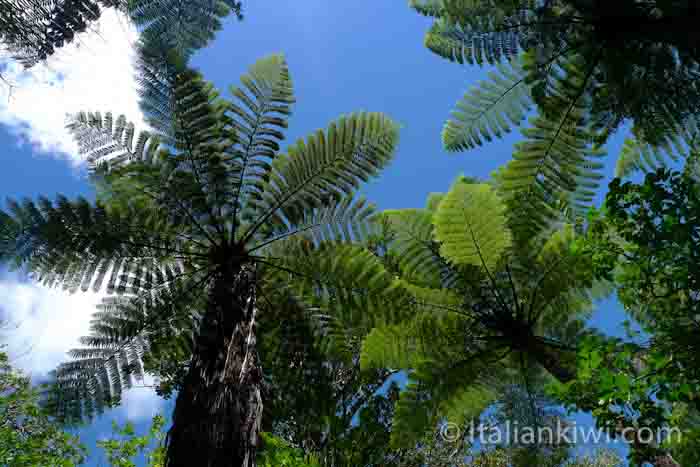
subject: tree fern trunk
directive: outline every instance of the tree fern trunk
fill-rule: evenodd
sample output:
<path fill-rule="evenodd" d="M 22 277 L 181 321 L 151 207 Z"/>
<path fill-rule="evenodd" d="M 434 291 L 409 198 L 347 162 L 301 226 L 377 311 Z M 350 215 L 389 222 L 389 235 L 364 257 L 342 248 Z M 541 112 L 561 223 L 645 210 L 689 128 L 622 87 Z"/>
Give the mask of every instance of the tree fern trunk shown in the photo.
<path fill-rule="evenodd" d="M 553 376 L 562 383 L 568 382 L 576 378 L 576 366 L 575 354 L 548 344 L 534 336 L 527 345 L 527 350 L 537 361 L 542 366 Z"/>
<path fill-rule="evenodd" d="M 240 270 L 231 274 L 222 273 L 212 290 L 196 341 L 189 371 L 185 378 L 183 387 L 178 394 L 173 417 L 173 425 L 168 434 L 165 467 L 254 467 L 256 463 L 256 450 L 262 418 L 262 372 L 256 346 L 256 302 L 254 270 Z"/>

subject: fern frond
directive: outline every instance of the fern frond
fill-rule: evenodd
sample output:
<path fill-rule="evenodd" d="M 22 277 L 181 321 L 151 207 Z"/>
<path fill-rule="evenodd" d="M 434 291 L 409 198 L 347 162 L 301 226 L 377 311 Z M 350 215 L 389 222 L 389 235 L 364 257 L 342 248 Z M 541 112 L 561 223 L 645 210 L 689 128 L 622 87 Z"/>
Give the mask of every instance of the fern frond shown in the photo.
<path fill-rule="evenodd" d="M 241 161 L 235 157 L 234 146 L 238 140 L 232 119 L 227 113 L 231 104 L 221 98 L 211 83 L 205 81 L 199 73 L 173 64 L 170 75 L 162 73 L 157 66 L 152 67 L 144 59 L 142 65 L 149 78 L 144 85 L 142 106 L 146 111 L 149 123 L 162 146 L 154 155 L 151 151 L 145 158 L 111 158 L 103 150 L 96 161 L 107 165 L 109 189 L 118 187 L 122 197 L 131 202 L 133 198 L 150 198 L 150 202 L 169 214 L 171 224 L 195 227 L 193 235 L 211 243 L 216 236 L 225 236 L 225 226 L 233 223 L 230 213 L 234 212 L 236 177 L 241 171 Z M 141 148 L 142 139 L 135 147 Z"/>
<path fill-rule="evenodd" d="M 118 405 L 124 392 L 132 387 L 135 381 L 142 381 L 144 376 L 140 358 L 146 346 L 142 341 L 135 339 L 126 345 L 74 350 L 70 354 L 76 360 L 61 365 L 52 376 L 54 380 L 53 394 L 49 402 L 53 414 L 63 423 L 74 424 L 103 413 L 105 409 Z"/>
<path fill-rule="evenodd" d="M 307 303 L 336 307 L 343 304 L 350 304 L 363 298 L 388 299 L 401 292 L 400 285 L 392 274 L 387 271 L 380 259 L 361 247 L 349 244 L 325 243 L 317 247 L 305 242 L 296 241 L 276 244 L 274 249 L 287 251 L 287 255 L 270 255 L 278 259 L 268 262 L 272 268 L 278 268 L 283 277 L 293 285 L 293 289 L 298 296 L 307 298 Z M 356 310 L 361 308 L 351 307 Z"/>
<path fill-rule="evenodd" d="M 676 162 L 690 152 L 700 142 L 700 125 L 696 118 L 690 117 L 681 125 L 670 128 L 653 144 L 646 142 L 642 136 L 632 136 L 627 138 L 618 157 L 615 172 L 615 177 L 626 178 L 636 171 L 653 171 L 661 167 L 665 167 L 669 160 Z"/>
<path fill-rule="evenodd" d="M 38 204 L 26 199 L 22 204 L 12 201 L 8 202 L 11 214 L 2 214 L 4 230 L 11 233 L 6 236 L 0 257 L 18 267 L 27 265 L 38 280 L 50 286 L 59 285 L 72 292 L 92 286 L 96 291 L 102 287 L 109 270 L 108 292 L 126 291 L 131 277 L 128 273 L 143 259 L 150 258 L 166 264 L 183 252 L 181 244 L 163 224 L 157 213 L 137 209 L 113 210 L 108 212 L 101 204 L 94 206 L 84 199 L 73 201 L 59 196 L 55 203 L 41 197 Z"/>
<path fill-rule="evenodd" d="M 361 356 L 362 369 L 381 368 L 391 368 L 409 370 L 410 385 L 401 393 L 396 409 L 392 442 L 398 447 L 414 442 L 427 430 L 433 428 L 443 418 L 460 423 L 469 418 L 478 416 L 494 399 L 493 391 L 488 388 L 490 375 L 497 373 L 500 363 L 488 365 L 488 353 L 479 354 L 479 343 L 469 340 L 466 331 L 470 321 L 459 315 L 447 313 L 421 313 L 413 318 L 394 325 L 377 327 L 364 339 Z M 474 350 L 479 357 L 465 357 L 465 348 L 468 353 Z"/>
<path fill-rule="evenodd" d="M 539 115 L 531 120 L 531 127 L 522 131 L 527 141 L 517 144 L 512 159 L 498 175 L 500 190 L 506 194 L 505 200 L 510 209 L 512 218 L 518 219 L 521 224 L 514 232 L 522 238 L 537 236 L 543 227 L 550 223 L 560 212 L 559 205 L 565 203 L 576 212 L 585 212 L 591 203 L 600 180 L 603 164 L 598 161 L 605 153 L 593 142 L 592 129 L 586 124 L 590 103 L 586 90 L 594 84 L 591 79 L 592 67 L 587 70 L 582 68 L 586 62 L 579 57 L 572 57 L 561 62 L 560 76 L 549 85 L 548 96 Z"/>
<path fill-rule="evenodd" d="M 115 123 L 112 115 L 109 111 L 103 117 L 99 112 L 93 113 L 80 112 L 70 118 L 67 128 L 78 145 L 80 155 L 85 157 L 90 166 L 94 167 L 101 163 L 117 166 L 129 161 L 140 161 L 146 163 L 152 161 L 160 143 L 158 138 L 145 131 L 136 136 L 133 123 L 127 121 L 125 115 L 120 115 Z"/>
<path fill-rule="evenodd" d="M 455 357 L 455 352 L 464 347 L 466 320 L 460 315 L 441 312 L 424 312 L 410 319 L 399 323 L 374 328 L 365 338 L 362 343 L 361 362 L 362 368 L 367 370 L 381 368 L 408 370 L 417 368 L 427 361 L 444 361 Z"/>
<path fill-rule="evenodd" d="M 425 41 L 425 46 L 434 53 L 448 60 L 462 64 L 466 63 L 482 65 L 487 64 L 492 65 L 514 58 L 521 50 L 519 33 L 513 30 L 499 30 L 489 21 L 476 27 L 470 24 L 461 25 L 461 24 L 440 19 L 435 22 L 426 34 Z"/>
<path fill-rule="evenodd" d="M 490 141 L 495 137 L 499 138 L 511 131 L 511 126 L 519 126 L 533 105 L 528 83 L 526 83 L 526 72 L 516 58 L 507 64 L 499 64 L 497 71 L 489 73 L 489 80 L 481 82 L 464 95 L 452 113 L 452 118 L 445 125 L 442 135 L 443 145 L 449 151 L 460 151 L 474 148 L 483 144 L 483 140 Z"/>
<path fill-rule="evenodd" d="M 241 2 L 233 0 L 138 0 L 130 2 L 127 11 L 130 17 L 141 30 L 141 34 L 146 42 L 153 41 L 159 44 L 163 44 L 172 49 L 183 58 L 188 59 L 194 51 L 203 47 L 212 40 L 216 32 L 221 29 L 223 19 L 232 13 L 241 17 Z"/>
<path fill-rule="evenodd" d="M 511 234 L 506 226 L 505 206 L 491 186 L 483 184 L 469 184 L 459 179 L 442 201 L 435 216 L 435 237 L 441 244 L 441 255 L 456 264 L 477 266 L 492 270 L 512 243 Z"/>
<path fill-rule="evenodd" d="M 569 122 L 553 121 L 541 116 L 532 120 L 532 127 L 522 131 L 527 141 L 517 144 L 512 161 L 507 164 L 503 173 L 503 188 L 513 191 L 523 191 L 533 196 L 537 186 L 547 197 L 556 198 L 562 194 L 568 194 L 575 208 L 585 211 L 591 201 L 592 193 L 576 191 L 583 185 L 592 188 L 596 188 L 601 177 L 600 171 L 604 165 L 597 161 L 603 154 L 602 150 L 591 146 L 585 131 Z"/>
<path fill-rule="evenodd" d="M 283 283 L 306 308 L 318 325 L 323 340 L 337 352 L 343 351 L 348 355 L 356 351 L 360 340 L 374 327 L 383 322 L 397 322 L 410 315 L 411 298 L 392 274 L 386 270 L 381 260 L 365 249 L 347 244 L 326 243 L 316 246 L 309 242 L 277 242 L 269 256 L 281 259 L 269 262 L 271 268 L 278 271 L 270 284 Z M 275 252 L 284 249 L 284 262 Z"/>
<path fill-rule="evenodd" d="M 252 244 L 249 251 L 264 254 L 266 248 L 276 242 L 288 239 L 303 238 L 311 240 L 317 245 L 327 242 L 339 241 L 344 242 L 357 242 L 367 238 L 370 229 L 369 220 L 375 212 L 375 207 L 363 198 L 354 199 L 350 196 L 337 201 L 332 200 L 324 206 L 308 210 L 302 213 L 297 224 L 290 225 L 281 220 L 274 220 L 270 223 L 269 230 L 265 235 L 261 237 L 258 244 Z"/>
<path fill-rule="evenodd" d="M 361 182 L 366 181 L 388 165 L 393 156 L 398 138 L 397 125 L 381 113 L 360 113 L 341 118 L 330 126 L 327 131 L 319 131 L 305 140 L 300 140 L 288 150 L 288 156 L 275 158 L 269 177 L 262 187 L 261 199 L 256 203 L 251 203 L 255 210 L 245 213 L 244 218 L 254 219 L 243 238 L 251 238 L 262 225 L 272 220 L 285 221 L 290 224 L 297 224 L 301 215 L 304 211 L 353 194 Z"/>
<path fill-rule="evenodd" d="M 81 338 L 81 343 L 84 347 L 71 350 L 69 354 L 72 360 L 59 366 L 53 375 L 51 409 L 61 422 L 70 424 L 88 419 L 110 407 L 117 405 L 126 391 L 137 382 L 141 382 L 148 373 L 159 376 L 158 368 L 163 359 L 177 358 L 182 361 L 190 357 L 198 317 L 194 311 L 200 291 L 192 289 L 196 278 L 174 280 L 166 287 L 144 288 L 133 290 L 133 295 L 114 297 L 105 297 L 93 317 L 89 335 Z"/>
<path fill-rule="evenodd" d="M 397 255 L 404 278 L 408 281 L 424 285 L 431 288 L 450 287 L 457 279 L 458 274 L 440 254 L 440 247 L 434 237 L 433 213 L 429 210 L 413 209 L 383 211 L 376 221 L 387 219 L 392 236 L 390 247 Z"/>
<path fill-rule="evenodd" d="M 137 73 L 140 99 L 140 106 L 144 113 L 148 124 L 164 145 L 181 151 L 199 149 L 201 145 L 211 141 L 213 136 L 222 130 L 229 130 L 231 123 L 224 115 L 230 104 L 220 98 L 218 91 L 197 72 L 187 67 L 181 58 L 167 49 L 144 48 L 139 54 L 137 62 Z M 230 139 L 229 144 L 235 143 L 235 136 L 225 134 L 223 139 Z"/>
<path fill-rule="evenodd" d="M 288 126 L 287 119 L 291 115 L 292 105 L 295 101 L 292 83 L 286 61 L 282 55 L 273 55 L 255 63 L 241 79 L 243 87 L 231 88 L 231 93 L 235 100 L 230 106 L 230 111 L 233 115 L 233 125 L 239 136 L 233 155 L 237 163 L 233 174 L 235 199 L 233 203 L 237 210 L 250 196 L 259 197 L 263 189 L 262 185 L 268 180 L 272 162 L 279 153 L 280 143 L 285 137 L 283 132 Z"/>
<path fill-rule="evenodd" d="M 457 313 L 463 317 L 469 316 L 462 309 L 465 300 L 454 291 L 448 290 L 448 288 L 437 289 L 424 287 L 404 281 L 402 286 L 411 297 L 412 302 L 416 311 L 425 311 L 434 315 L 441 314 Z"/>
<path fill-rule="evenodd" d="M 594 287 L 591 258 L 587 255 L 573 248 L 576 236 L 576 232 L 571 224 L 567 224 L 551 235 L 544 244 L 533 261 L 539 274 L 525 276 L 524 270 L 521 280 L 530 295 L 528 299 L 529 307 L 537 313 L 548 326 L 562 320 L 567 321 L 582 317 L 581 313 L 592 309 L 592 300 L 589 291 Z M 528 267 L 527 263 L 523 265 L 524 269 Z M 556 329 L 556 325 L 550 329 Z"/>
<path fill-rule="evenodd" d="M 21 1 L 3 1 L 0 5 L 0 39 L 11 55 L 26 67 L 30 67 L 48 58 L 59 48 L 72 42 L 78 34 L 84 32 L 89 24 L 97 20 L 101 15 L 101 6 L 109 6 L 109 2 L 100 0 L 55 0 L 51 1 L 39 0 L 25 0 Z"/>
<path fill-rule="evenodd" d="M 427 17 L 437 18 L 442 16 L 444 13 L 444 4 L 443 0 L 409 0 L 409 7 L 413 9 L 420 14 Z"/>
<path fill-rule="evenodd" d="M 448 362 L 426 362 L 417 370 L 409 374 L 410 383 L 406 389 L 402 391 L 397 402 L 393 425 L 391 442 L 393 447 L 398 448 L 411 446 L 423 437 L 427 431 L 433 431 L 440 422 L 445 420 L 460 424 L 472 419 L 477 419 L 497 398 L 497 393 L 489 388 L 494 386 L 499 374 L 502 370 L 500 362 L 491 362 L 491 366 L 487 367 L 482 364 L 476 364 L 470 359 L 461 358 Z"/>

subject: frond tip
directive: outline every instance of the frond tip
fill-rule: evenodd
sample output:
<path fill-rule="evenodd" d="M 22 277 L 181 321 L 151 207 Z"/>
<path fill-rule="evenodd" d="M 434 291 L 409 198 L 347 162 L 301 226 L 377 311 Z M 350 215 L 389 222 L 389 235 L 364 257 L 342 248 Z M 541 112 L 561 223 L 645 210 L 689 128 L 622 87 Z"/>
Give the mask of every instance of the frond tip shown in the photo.
<path fill-rule="evenodd" d="M 511 126 L 519 126 L 524 120 L 527 113 L 533 105 L 529 87 L 525 80 L 525 72 L 519 62 L 513 60 L 508 64 L 499 64 L 498 71 L 489 73 L 490 80 L 480 82 L 463 96 L 452 113 L 452 118 L 446 123 L 442 133 L 443 145 L 449 152 L 454 152 L 472 149 L 483 144 L 483 140 L 490 141 L 495 137 L 499 138 L 511 131 Z"/>

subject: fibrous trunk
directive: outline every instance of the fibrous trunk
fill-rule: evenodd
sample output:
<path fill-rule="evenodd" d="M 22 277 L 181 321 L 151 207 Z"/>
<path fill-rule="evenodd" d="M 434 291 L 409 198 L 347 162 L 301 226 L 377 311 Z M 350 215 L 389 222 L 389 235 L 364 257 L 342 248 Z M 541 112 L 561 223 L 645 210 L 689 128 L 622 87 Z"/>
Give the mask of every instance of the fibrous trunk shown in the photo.
<path fill-rule="evenodd" d="M 220 275 L 213 286 L 194 346 L 192 360 L 182 388 L 178 394 L 173 417 L 173 425 L 168 434 L 165 467 L 254 467 L 263 409 L 261 392 L 262 384 L 262 372 L 256 345 L 256 302 L 254 270 L 241 269 Z"/>

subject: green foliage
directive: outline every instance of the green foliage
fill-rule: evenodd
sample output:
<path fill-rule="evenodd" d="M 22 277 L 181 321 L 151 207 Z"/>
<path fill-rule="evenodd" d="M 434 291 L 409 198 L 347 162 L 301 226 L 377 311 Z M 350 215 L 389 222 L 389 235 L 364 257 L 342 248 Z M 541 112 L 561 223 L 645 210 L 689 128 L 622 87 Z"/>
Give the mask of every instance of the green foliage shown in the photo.
<path fill-rule="evenodd" d="M 499 26 L 503 25 L 507 18 L 514 14 L 517 3 L 512 1 L 494 2 L 463 0 L 411 0 L 410 5 L 421 14 L 436 18 L 435 22 L 424 38 L 426 46 L 435 53 L 447 59 L 460 63 L 493 64 L 516 55 L 521 47 L 517 31 L 499 30 Z"/>
<path fill-rule="evenodd" d="M 390 368 L 409 371 L 410 383 L 397 402 L 391 446 L 406 448 L 444 417 L 459 424 L 477 416 L 496 399 L 521 366 L 518 356 L 535 361 L 559 378 L 570 379 L 575 371 L 573 348 L 583 329 L 583 320 L 589 315 L 594 294 L 590 259 L 576 246 L 577 233 L 571 225 L 548 235 L 524 239 L 522 230 L 508 231 L 507 220 L 512 213 L 498 200 L 497 187 L 461 178 L 447 195 L 431 195 L 427 209 L 392 210 L 375 217 L 375 227 L 382 230 L 385 243 L 377 253 L 384 262 L 357 254 L 354 268 L 347 268 L 349 262 L 331 259 L 328 264 L 317 263 L 308 271 L 323 275 L 348 278 L 353 292 L 328 291 L 328 298 L 314 303 L 337 321 L 341 330 L 357 313 L 364 312 L 367 317 L 359 335 L 364 336 L 360 361 L 364 369 Z M 303 293 L 318 296 L 317 291 L 309 286 Z M 348 324 L 347 329 L 358 329 L 355 324 Z M 342 308 L 333 307 L 342 300 Z"/>
<path fill-rule="evenodd" d="M 668 131 L 653 145 L 646 142 L 640 138 L 632 136 L 627 138 L 624 143 L 616 165 L 615 177 L 626 178 L 636 171 L 652 172 L 667 165 L 667 161 L 677 162 L 688 153 L 688 148 L 697 149 L 698 136 L 700 132 L 697 122 L 694 118 L 689 118 L 685 125 Z"/>
<path fill-rule="evenodd" d="M 242 2 L 234 0 L 83 0 L 3 0 L 0 4 L 0 41 L 7 46 L 11 55 L 28 67 L 45 60 L 59 48 L 71 42 L 91 24 L 99 18 L 104 8 L 115 8 L 123 12 L 135 23 L 142 36 L 142 43 L 173 50 L 186 59 L 196 50 L 205 46 L 222 26 L 222 19 L 233 13 L 241 19 Z"/>
<path fill-rule="evenodd" d="M 126 116 L 120 114 L 115 121 L 110 111 L 103 116 L 100 112 L 90 113 L 80 112 L 74 116 L 67 128 L 74 136 L 79 146 L 78 154 L 85 157 L 88 164 L 92 164 L 106 156 L 110 156 L 110 164 L 118 164 L 126 160 L 138 160 L 146 162 L 155 158 L 159 143 L 156 137 L 145 131 L 137 135 L 133 123 L 127 121 Z"/>
<path fill-rule="evenodd" d="M 508 467 L 515 464 L 519 467 L 622 467 L 623 463 L 621 459 L 613 452 L 609 451 L 599 450 L 592 455 L 588 455 L 575 458 L 569 456 L 564 453 L 556 453 L 548 455 L 540 453 L 534 453 L 530 450 L 526 449 L 507 450 L 503 449 L 494 449 L 477 455 L 470 465 L 473 467 Z"/>
<path fill-rule="evenodd" d="M 588 104 L 585 91 L 588 87 L 587 73 L 581 60 L 573 59 L 560 65 L 568 77 L 568 82 L 557 81 L 551 87 L 547 100 L 546 109 L 542 109 L 539 115 L 531 120 L 531 127 L 523 130 L 525 141 L 516 144 L 512 159 L 499 174 L 505 198 L 513 205 L 515 215 L 523 219 L 528 219 L 528 214 L 535 214 L 527 227 L 534 230 L 542 222 L 551 221 L 551 207 L 561 199 L 576 213 L 580 214 L 588 209 L 595 195 L 595 191 L 602 176 L 600 172 L 603 166 L 598 160 L 604 154 L 598 146 L 591 143 L 591 133 L 586 116 Z M 550 206 L 549 209 L 539 210 L 541 205 Z"/>
<path fill-rule="evenodd" d="M 71 467 L 79 465 L 84 461 L 86 452 L 76 437 L 60 430 L 41 408 L 39 391 L 31 386 L 30 379 L 12 368 L 9 363 L 7 354 L 0 352 L 0 465 L 16 467 Z"/>
<path fill-rule="evenodd" d="M 441 201 L 435 216 L 435 238 L 441 245 L 441 254 L 451 262 L 460 265 L 482 266 L 487 269 L 493 268 L 498 262 L 501 256 L 511 245 L 511 237 L 506 225 L 505 207 L 491 186 L 483 184 L 469 184 L 459 180 Z"/>
<path fill-rule="evenodd" d="M 137 436 L 133 424 L 128 421 L 122 428 L 113 422 L 113 438 L 97 441 L 97 447 L 103 450 L 111 467 L 136 467 L 138 458 L 147 453 L 146 459 L 147 467 L 164 467 L 164 452 L 163 443 L 165 436 L 163 429 L 165 425 L 165 420 L 162 416 L 158 415 L 153 418 L 149 432 L 141 436 Z"/>
<path fill-rule="evenodd" d="M 495 137 L 501 137 L 511 131 L 511 126 L 519 126 L 532 106 L 532 101 L 529 88 L 525 78 L 525 71 L 519 61 L 514 60 L 506 64 L 499 64 L 496 71 L 489 73 L 489 80 L 483 81 L 478 84 L 463 96 L 452 113 L 452 117 L 445 125 L 442 136 L 444 146 L 449 151 L 460 151 L 474 148 L 483 144 L 483 140 L 490 141 Z"/>
<path fill-rule="evenodd" d="M 180 56 L 186 59 L 196 50 L 204 47 L 212 40 L 215 34 L 222 26 L 222 20 L 232 14 L 242 19 L 242 2 L 235 0 L 130 0 L 126 8 L 126 13 L 140 30 L 143 42 L 147 44 L 152 42 L 161 47 L 172 49 Z"/>
<path fill-rule="evenodd" d="M 697 175 L 693 171 L 695 159 L 691 159 L 683 172 L 661 169 L 646 177 L 643 183 L 638 184 L 613 181 L 607 198 L 604 216 L 595 217 L 596 226 L 586 247 L 598 254 L 597 268 L 599 274 L 614 277 L 618 287 L 618 296 L 625 307 L 639 322 L 645 331 L 654 336 L 653 352 L 659 357 L 672 355 L 674 362 L 669 364 L 667 376 L 669 380 L 696 385 L 700 382 L 695 341 L 692 337 L 695 333 L 695 316 L 700 305 L 698 298 L 700 275 L 698 268 L 698 216 L 700 212 L 700 198 Z"/>
<path fill-rule="evenodd" d="M 57 1 L 35 0 L 3 0 L 0 4 L 0 40 L 9 50 L 10 54 L 26 66 L 31 66 L 44 60 L 62 46 L 73 41 L 76 35 L 86 30 L 87 26 L 100 17 L 102 7 L 112 6 L 113 0 L 61 0 Z"/>
<path fill-rule="evenodd" d="M 280 438 L 264 433 L 262 434 L 263 443 L 263 447 L 260 451 L 259 457 L 257 461 L 259 466 L 264 467 L 319 467 L 320 465 L 313 457 L 304 455 L 300 450 L 293 447 Z"/>
<path fill-rule="evenodd" d="M 696 2 L 640 2 L 625 0 L 612 5 L 576 0 L 556 0 L 543 3 L 530 0 L 484 1 L 463 0 L 410 0 L 410 5 L 419 13 L 435 19 L 425 38 L 425 45 L 439 56 L 460 63 L 497 66 L 489 81 L 480 83 L 465 94 L 443 129 L 443 144 L 449 152 L 471 149 L 495 137 L 501 137 L 523 121 L 533 102 L 538 106 L 538 116 L 524 132 L 526 142 L 515 152 L 511 178 L 541 184 L 540 189 L 546 197 L 573 197 L 572 204 L 589 205 L 598 178 L 597 145 L 601 144 L 628 119 L 633 121 L 633 130 L 618 158 L 617 176 L 627 176 L 635 170 L 656 168 L 684 156 L 697 145 L 698 131 L 696 116 L 700 107 L 700 88 L 697 83 L 700 54 L 694 25 L 687 19 L 698 14 Z M 543 202 L 539 199 L 527 199 L 525 207 L 536 213 Z M 527 189 L 527 195 L 513 197 L 531 198 L 533 189 Z M 515 185 L 508 191 L 519 191 Z"/>
<path fill-rule="evenodd" d="M 596 418 L 596 425 L 614 437 L 620 434 L 626 436 L 631 448 L 628 458 L 636 465 L 641 465 L 645 462 L 662 462 L 659 458 L 667 455 L 665 448 L 657 443 L 655 438 L 651 442 L 636 438 L 639 429 L 650 429 L 654 434 L 668 428 L 671 414 L 666 401 L 678 398 L 667 398 L 666 384 L 673 384 L 667 375 L 660 378 L 655 375 L 663 373 L 669 362 L 668 357 L 651 354 L 640 345 L 591 334 L 579 344 L 577 357 L 578 363 L 577 378 L 564 384 L 554 384 L 550 389 L 550 394 L 574 410 L 589 410 Z"/>
<path fill-rule="evenodd" d="M 694 430 L 691 420 L 688 424 L 675 412 L 684 406 L 695 407 L 699 381 L 698 376 L 697 347 L 695 343 L 698 289 L 697 258 L 697 218 L 699 211 L 698 182 L 694 156 L 682 172 L 661 169 L 647 175 L 642 183 L 623 183 L 618 179 L 612 181 L 604 210 L 591 214 L 589 235 L 581 241 L 581 249 L 593 259 L 595 274 L 615 280 L 620 301 L 651 338 L 647 344 L 639 344 L 639 333 L 630 332 L 629 342 L 592 337 L 585 341 L 579 352 L 580 366 L 577 381 L 560 389 L 562 398 L 579 407 L 590 406 L 602 425 L 648 426 L 654 429 L 680 425 L 688 434 L 687 442 L 692 442 Z M 652 461 L 670 447 L 684 457 L 688 447 L 671 441 L 668 447 L 636 443 L 632 458 L 637 462 Z"/>
<path fill-rule="evenodd" d="M 192 340 L 195 334 L 195 323 L 192 318 L 199 314 L 192 300 L 197 304 L 197 298 L 185 289 L 183 284 L 176 281 L 154 293 L 138 289 L 137 296 L 107 297 L 98 305 L 91 324 L 91 334 L 81 339 L 82 348 L 74 349 L 69 353 L 73 361 L 61 365 L 53 374 L 55 382 L 60 390 L 50 392 L 49 402 L 58 417 L 69 423 L 79 422 L 84 416 L 90 417 L 120 403 L 124 392 L 139 382 L 143 383 L 146 374 L 158 375 L 160 382 L 155 391 L 161 395 L 170 397 L 182 378 L 192 351 Z"/>
<path fill-rule="evenodd" d="M 322 465 L 349 466 L 366 465 L 386 453 L 393 408 L 393 398 L 398 389 L 390 387 L 385 395 L 377 391 L 386 384 L 392 373 L 383 369 L 371 372 L 361 372 L 357 363 L 358 337 L 353 335 L 354 329 L 348 329 L 334 337 L 335 346 L 326 345 L 326 339 L 321 338 L 318 319 L 307 311 L 304 306 L 291 297 L 286 300 L 274 300 L 281 304 L 270 317 L 261 324 L 261 355 L 268 385 L 265 420 L 264 425 L 267 430 L 309 453 L 315 453 Z M 346 340 L 340 341 L 342 335 Z"/>
<path fill-rule="evenodd" d="M 199 427 L 201 411 L 181 402 L 183 393 L 192 395 L 191 401 L 212 400 L 211 391 L 235 392 L 218 384 L 229 359 L 223 347 L 237 355 L 254 388 L 241 387 L 239 391 L 262 391 L 259 363 L 247 365 L 254 326 L 274 317 L 289 301 L 291 292 L 307 289 L 327 292 L 320 300 L 339 309 L 353 296 L 347 288 L 385 273 L 373 266 L 358 276 L 321 275 L 317 266 L 341 268 L 334 260 L 362 268 L 369 257 L 339 243 L 368 236 L 373 207 L 353 195 L 361 183 L 377 175 L 390 161 L 398 140 L 398 125 L 380 113 L 358 113 L 342 117 L 325 129 L 280 151 L 294 95 L 285 58 L 275 55 L 258 61 L 242 79 L 243 87 L 231 89 L 232 100 L 223 99 L 211 84 L 172 55 L 142 56 L 144 105 L 153 131 L 135 138 L 135 129 L 122 117 L 113 122 L 111 114 L 77 114 L 69 127 L 90 162 L 99 191 L 97 203 L 74 201 L 10 203 L 10 213 L 0 213 L 2 239 L 0 257 L 26 268 L 48 283 L 74 290 L 100 289 L 108 274 L 107 291 L 121 297 L 107 300 L 92 324 L 91 335 L 83 340 L 84 348 L 73 351 L 74 360 L 59 367 L 49 402 L 63 422 L 77 422 L 119 402 L 122 392 L 147 373 L 157 377 L 159 394 L 179 393 L 168 448 L 185 448 L 172 440 L 176 432 L 183 438 L 206 437 Z M 219 420 L 209 430 L 240 430 L 239 424 L 221 425 Z M 252 320 L 244 338 L 239 315 Z M 213 438 L 192 441 L 209 449 Z M 375 285 L 385 291 L 393 282 L 389 279 Z M 256 430 L 247 445 L 254 449 Z M 238 344 L 230 343 L 235 332 Z"/>
<path fill-rule="evenodd" d="M 664 444 L 669 448 L 673 455 L 680 465 L 697 465 L 700 461 L 700 453 L 697 448 L 700 442 L 700 423 L 697 407 L 687 404 L 676 404 L 669 421 L 670 425 L 681 430 L 681 436 L 672 436 L 668 438 Z"/>

